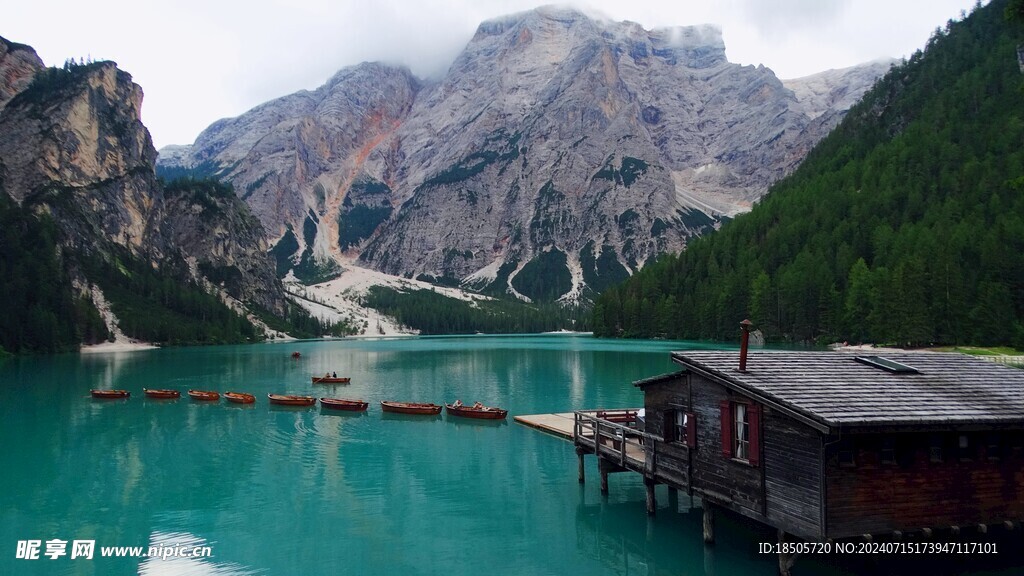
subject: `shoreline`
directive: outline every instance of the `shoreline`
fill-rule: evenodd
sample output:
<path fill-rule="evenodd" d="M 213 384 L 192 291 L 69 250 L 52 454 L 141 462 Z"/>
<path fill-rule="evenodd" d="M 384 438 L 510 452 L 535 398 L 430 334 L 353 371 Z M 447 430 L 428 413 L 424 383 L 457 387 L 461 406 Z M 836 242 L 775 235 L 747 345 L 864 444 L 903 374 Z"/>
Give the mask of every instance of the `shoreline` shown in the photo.
<path fill-rule="evenodd" d="M 79 350 L 79 354 L 113 353 L 130 352 L 156 349 L 160 347 L 152 344 L 137 342 L 106 342 L 101 344 L 89 345 L 82 345 Z"/>

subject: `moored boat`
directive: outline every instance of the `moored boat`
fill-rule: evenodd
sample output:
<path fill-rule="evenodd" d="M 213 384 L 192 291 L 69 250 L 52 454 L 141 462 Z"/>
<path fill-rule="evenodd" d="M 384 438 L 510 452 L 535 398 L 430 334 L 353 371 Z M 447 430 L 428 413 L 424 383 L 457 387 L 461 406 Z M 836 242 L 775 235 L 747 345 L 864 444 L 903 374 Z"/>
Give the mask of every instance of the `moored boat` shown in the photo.
<path fill-rule="evenodd" d="M 361 400 L 353 400 L 337 398 L 330 398 L 320 397 L 320 403 L 323 408 L 352 411 L 365 411 L 368 407 L 368 403 Z"/>
<path fill-rule="evenodd" d="M 146 397 L 157 399 L 175 399 L 180 397 L 180 391 L 168 389 L 144 389 L 143 390 Z"/>
<path fill-rule="evenodd" d="M 413 403 L 389 401 L 381 401 L 381 407 L 384 412 L 425 415 L 439 415 L 443 407 L 432 403 Z"/>
<path fill-rule="evenodd" d="M 255 402 L 255 396 L 251 394 L 243 393 L 229 392 L 225 392 L 224 397 L 230 402 L 241 404 L 250 404 Z"/>
<path fill-rule="evenodd" d="M 103 399 L 118 399 L 130 397 L 130 392 L 126 390 L 112 389 L 93 389 L 90 391 L 92 398 Z"/>
<path fill-rule="evenodd" d="M 446 404 L 447 413 L 451 415 L 469 418 L 482 419 L 505 419 L 507 415 L 507 410 L 494 407 L 484 406 L 458 406 L 451 404 Z"/>
<path fill-rule="evenodd" d="M 320 377 L 312 376 L 311 379 L 313 384 L 346 384 L 350 382 L 351 378 L 349 377 Z"/>
<path fill-rule="evenodd" d="M 315 397 L 291 395 L 268 394 L 268 398 L 271 404 L 297 406 L 309 406 L 314 405 L 316 401 Z"/>
<path fill-rule="evenodd" d="M 209 391 L 195 390 L 190 389 L 188 392 L 189 397 L 194 400 L 203 401 L 215 401 L 219 400 L 220 396 L 218 392 L 213 391 Z"/>

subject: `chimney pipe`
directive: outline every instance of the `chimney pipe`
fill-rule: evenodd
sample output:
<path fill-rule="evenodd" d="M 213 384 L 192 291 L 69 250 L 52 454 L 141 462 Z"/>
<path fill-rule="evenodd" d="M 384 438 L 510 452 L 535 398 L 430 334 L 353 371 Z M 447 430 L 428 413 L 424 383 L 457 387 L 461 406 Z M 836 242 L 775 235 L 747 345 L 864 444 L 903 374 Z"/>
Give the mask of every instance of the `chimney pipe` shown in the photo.
<path fill-rule="evenodd" d="M 746 367 L 749 342 L 749 334 L 752 323 L 749 319 L 745 319 L 740 324 L 742 332 L 741 337 L 741 343 L 739 365 L 739 372 L 746 372 Z"/>

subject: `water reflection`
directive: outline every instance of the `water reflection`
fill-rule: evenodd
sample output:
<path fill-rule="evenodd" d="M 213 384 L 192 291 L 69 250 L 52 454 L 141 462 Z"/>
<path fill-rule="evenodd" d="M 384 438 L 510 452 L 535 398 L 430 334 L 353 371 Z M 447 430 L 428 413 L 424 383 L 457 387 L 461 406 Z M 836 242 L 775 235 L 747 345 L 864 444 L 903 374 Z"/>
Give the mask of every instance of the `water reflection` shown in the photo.
<path fill-rule="evenodd" d="M 139 565 L 138 572 L 139 576 L 252 576 L 268 573 L 264 570 L 258 570 L 238 564 L 216 562 L 210 557 L 192 557 L 191 553 L 204 554 L 203 548 L 208 547 L 211 553 L 215 554 L 215 546 L 205 539 L 186 533 L 173 533 L 153 532 L 149 540 L 147 553 L 159 554 L 144 559 Z"/>

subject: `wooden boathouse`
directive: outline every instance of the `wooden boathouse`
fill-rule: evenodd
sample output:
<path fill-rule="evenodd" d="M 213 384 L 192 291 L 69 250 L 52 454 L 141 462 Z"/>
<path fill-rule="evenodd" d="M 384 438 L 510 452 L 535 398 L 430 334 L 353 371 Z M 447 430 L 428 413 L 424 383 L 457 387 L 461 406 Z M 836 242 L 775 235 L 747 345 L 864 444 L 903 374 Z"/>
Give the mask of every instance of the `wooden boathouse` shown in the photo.
<path fill-rule="evenodd" d="M 654 486 L 660 483 L 703 499 L 705 540 L 712 543 L 715 508 L 727 509 L 777 529 L 780 543 L 791 537 L 818 542 L 854 538 L 895 538 L 958 534 L 962 531 L 1017 530 L 1024 515 L 1024 371 L 959 354 L 922 352 L 859 356 L 843 352 L 747 352 L 743 351 L 692 351 L 671 353 L 681 371 L 635 382 L 644 393 L 645 418 L 641 429 L 630 415 L 575 413 L 574 441 L 580 462 L 580 482 L 584 480 L 583 456 L 596 453 L 603 491 L 607 491 L 607 473 L 633 471 L 642 474 L 647 488 L 647 511 L 654 514 Z M 794 558 L 779 556 L 780 573 L 788 574 Z"/>

